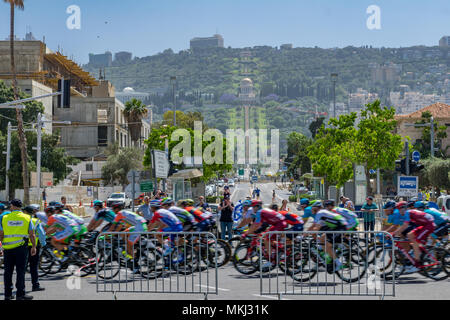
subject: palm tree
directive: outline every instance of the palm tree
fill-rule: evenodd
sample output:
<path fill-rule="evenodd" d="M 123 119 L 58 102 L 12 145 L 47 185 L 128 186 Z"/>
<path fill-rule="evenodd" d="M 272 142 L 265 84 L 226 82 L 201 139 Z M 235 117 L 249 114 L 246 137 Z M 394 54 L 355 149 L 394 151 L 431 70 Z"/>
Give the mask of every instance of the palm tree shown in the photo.
<path fill-rule="evenodd" d="M 138 100 L 134 98 L 132 100 L 125 103 L 125 108 L 123 112 L 128 125 L 128 129 L 130 133 L 131 139 L 136 146 L 136 142 L 139 142 L 141 138 L 141 134 L 142 122 L 143 117 L 147 115 L 148 111 L 147 106 L 143 104 L 141 100 Z"/>
<path fill-rule="evenodd" d="M 27 204 L 29 203 L 29 185 L 28 172 L 27 161 L 28 163 L 27 154 L 27 144 L 26 139 L 23 128 L 23 121 L 22 112 L 20 109 L 16 109 L 16 115 L 18 124 L 19 146 L 21 151 L 22 169 L 22 173 L 24 193 L 24 203 Z M 14 99 L 18 101 L 17 77 L 16 72 L 14 50 L 15 31 L 14 33 L 15 9 L 16 8 L 23 10 L 24 8 L 24 0 L 3 0 L 10 5 L 10 55 L 12 79 L 12 83 L 14 94 Z"/>

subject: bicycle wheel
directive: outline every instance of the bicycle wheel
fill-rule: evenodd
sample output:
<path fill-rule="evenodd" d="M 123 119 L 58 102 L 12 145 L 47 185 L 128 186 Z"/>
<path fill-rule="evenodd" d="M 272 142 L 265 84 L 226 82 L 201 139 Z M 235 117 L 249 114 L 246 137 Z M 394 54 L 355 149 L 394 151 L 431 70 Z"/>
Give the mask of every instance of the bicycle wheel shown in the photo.
<path fill-rule="evenodd" d="M 79 247 L 74 249 L 73 257 L 74 259 L 75 264 L 79 267 L 79 276 L 84 277 L 90 274 L 92 274 L 96 272 L 96 266 L 95 268 L 96 261 L 96 257 L 94 253 L 86 247 L 81 246 Z"/>
<path fill-rule="evenodd" d="M 233 254 L 232 260 L 234 266 L 237 271 L 245 275 L 249 275 L 255 273 L 259 268 L 259 253 L 255 249 L 251 250 L 250 243 L 242 243 L 238 245 Z"/>
<path fill-rule="evenodd" d="M 444 280 L 448 278 L 449 275 L 446 269 L 446 261 L 450 260 L 449 258 L 450 254 L 449 252 L 441 248 L 433 248 L 429 249 L 428 253 L 422 251 L 421 260 L 422 265 L 434 264 L 438 261 L 438 264 L 433 266 L 423 268 L 420 273 L 423 275 L 436 281 Z"/>
<path fill-rule="evenodd" d="M 40 259 L 39 266 L 40 273 L 47 275 L 52 275 L 61 272 L 63 267 L 60 259 L 56 258 L 52 250 L 52 248 L 48 247 L 44 247 L 40 255 Z"/>
<path fill-rule="evenodd" d="M 207 257 L 209 261 L 208 267 L 209 266 L 210 266 L 214 267 L 217 262 L 217 267 L 219 268 L 225 265 L 230 261 L 232 253 L 232 249 L 229 243 L 224 240 L 220 239 L 218 240 L 217 241 L 217 261 L 216 258 L 216 247 L 213 242 L 209 246 L 209 252 Z"/>
<path fill-rule="evenodd" d="M 164 259 L 163 254 L 161 250 L 157 248 L 148 248 L 139 253 L 138 259 L 138 263 L 140 270 L 141 276 L 147 279 L 153 279 L 157 278 L 161 276 L 164 270 Z"/>
<path fill-rule="evenodd" d="M 335 271 L 338 277 L 345 282 L 350 283 L 356 282 L 362 278 L 366 272 L 367 268 L 367 263 L 365 257 L 362 252 L 361 252 L 356 249 L 345 244 L 341 244 L 336 251 L 337 258 L 341 261 L 342 265 L 342 269 Z"/>
<path fill-rule="evenodd" d="M 105 280 L 109 280 L 115 278 L 118 274 L 121 268 L 120 264 L 115 256 L 111 251 L 107 251 L 103 250 L 99 250 L 97 265 L 98 263 L 98 277 Z"/>
<path fill-rule="evenodd" d="M 284 262 L 284 267 L 288 275 L 292 277 L 295 281 L 302 282 L 307 282 L 311 280 L 317 273 L 318 268 L 315 262 L 309 259 L 310 253 L 308 249 L 303 248 L 299 247 L 294 249 L 292 253 L 288 254 Z"/>

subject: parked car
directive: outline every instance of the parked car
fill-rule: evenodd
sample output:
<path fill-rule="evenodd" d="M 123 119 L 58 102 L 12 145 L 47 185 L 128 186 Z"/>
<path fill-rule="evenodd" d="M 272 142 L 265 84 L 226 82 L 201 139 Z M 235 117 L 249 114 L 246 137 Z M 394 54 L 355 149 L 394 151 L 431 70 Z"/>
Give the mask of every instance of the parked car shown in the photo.
<path fill-rule="evenodd" d="M 107 206 L 110 207 L 115 203 L 120 203 L 125 207 L 123 208 L 127 208 L 131 207 L 131 202 L 132 200 L 125 194 L 127 193 L 112 193 L 108 198 L 106 202 L 107 202 Z"/>
<path fill-rule="evenodd" d="M 215 191 L 216 189 L 215 185 L 207 185 L 205 188 L 205 195 L 208 197 L 214 196 L 215 195 Z"/>
<path fill-rule="evenodd" d="M 450 214 L 450 195 L 442 195 L 444 196 L 440 196 L 437 200 L 437 205 L 438 205 L 440 210 L 448 214 Z"/>
<path fill-rule="evenodd" d="M 232 179 L 231 178 L 228 182 L 228 186 L 231 188 L 232 186 L 234 189 L 235 185 L 235 181 Z"/>
<path fill-rule="evenodd" d="M 216 182 L 216 185 L 219 187 L 223 187 L 225 183 L 224 182 L 223 180 L 220 180 Z"/>

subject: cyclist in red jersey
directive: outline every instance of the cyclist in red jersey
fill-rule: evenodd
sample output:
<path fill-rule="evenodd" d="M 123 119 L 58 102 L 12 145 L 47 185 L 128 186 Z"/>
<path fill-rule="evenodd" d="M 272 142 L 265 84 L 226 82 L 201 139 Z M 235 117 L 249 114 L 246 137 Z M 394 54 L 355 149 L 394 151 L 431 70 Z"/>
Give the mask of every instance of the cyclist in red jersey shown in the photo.
<path fill-rule="evenodd" d="M 276 211 L 283 215 L 285 217 L 287 224 L 291 225 L 293 227 L 288 231 L 303 231 L 304 227 L 304 223 L 303 219 L 299 216 L 295 214 L 285 210 L 278 210 L 278 205 L 274 203 L 271 207 L 271 209 Z"/>
<path fill-rule="evenodd" d="M 246 236 L 247 234 L 260 233 L 266 230 L 270 225 L 271 227 L 267 230 L 268 232 L 275 231 L 284 231 L 287 227 L 287 223 L 285 217 L 281 214 L 273 210 L 269 209 L 262 209 L 262 201 L 255 200 L 251 203 L 255 213 L 255 222 L 252 224 L 247 232 L 242 235 Z M 269 237 L 264 237 L 263 241 L 266 249 L 270 248 L 270 242 L 276 238 L 276 235 L 273 235 Z M 275 236 L 274 238 L 271 237 Z"/>
<path fill-rule="evenodd" d="M 414 251 L 415 266 L 417 269 L 420 265 L 420 253 L 419 242 L 425 244 L 429 236 L 433 233 L 435 228 L 434 219 L 431 215 L 421 211 L 413 209 L 407 210 L 407 205 L 402 205 L 398 207 L 400 214 L 405 217 L 404 224 L 398 229 L 394 232 L 394 236 L 398 236 L 411 225 L 413 225 L 416 227 L 407 233 L 407 237 L 410 241 L 413 247 Z"/>

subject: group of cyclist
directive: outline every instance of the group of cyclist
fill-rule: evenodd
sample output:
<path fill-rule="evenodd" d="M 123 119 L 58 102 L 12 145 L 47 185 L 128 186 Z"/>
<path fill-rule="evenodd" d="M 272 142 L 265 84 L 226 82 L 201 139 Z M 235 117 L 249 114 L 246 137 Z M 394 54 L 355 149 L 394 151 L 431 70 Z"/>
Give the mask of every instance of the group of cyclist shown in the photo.
<path fill-rule="evenodd" d="M 89 232 L 94 231 L 103 225 L 100 231 L 126 231 L 132 233 L 122 235 L 127 243 L 126 251 L 122 252 L 131 262 L 134 258 L 133 247 L 140 238 L 140 233 L 148 231 L 159 231 L 156 237 L 162 246 L 164 255 L 169 254 L 178 243 L 174 242 L 176 233 L 192 231 L 207 232 L 215 225 L 215 216 L 203 208 L 195 208 L 193 199 L 180 200 L 177 204 L 170 198 L 151 200 L 149 204 L 153 218 L 147 219 L 136 213 L 123 209 L 122 203 L 115 203 L 109 208 L 105 208 L 102 201 L 97 200 L 92 203 L 95 213 L 88 225 L 84 226 L 84 220 L 71 212 L 62 203 L 53 202 L 40 213 L 38 205 L 30 206 L 34 215 L 44 226 L 46 234 L 51 237 L 51 243 L 58 251 L 58 257 L 65 259 L 67 255 L 67 246 L 73 240 L 77 243 Z M 290 211 L 280 210 L 275 203 L 268 208 L 263 208 L 263 201 L 246 199 L 242 204 L 243 208 L 242 218 L 236 229 L 245 230 L 241 236 L 276 231 L 303 231 L 306 223 L 310 218 L 314 221 L 306 231 L 354 231 L 359 229 L 358 214 L 348 209 L 336 207 L 334 200 L 325 201 L 301 199 L 298 209 L 302 214 L 297 214 Z M 414 266 L 410 266 L 410 272 L 415 272 L 421 267 L 419 262 L 420 252 L 419 245 L 427 242 L 430 236 L 434 239 L 448 236 L 449 218 L 445 213 L 428 206 L 427 202 L 420 201 L 400 202 L 388 201 L 383 207 L 386 218 L 383 223 L 383 231 L 408 239 L 414 252 L 415 262 Z M 318 233 L 317 238 L 327 254 L 327 270 L 338 270 L 342 268 L 342 262 L 337 258 L 333 248 L 334 243 L 341 241 L 344 232 L 335 233 Z M 273 235 L 263 239 L 266 250 L 275 239 Z M 170 241 L 164 241 L 163 236 L 165 232 L 170 234 Z M 272 264 L 270 257 L 268 264 Z"/>

